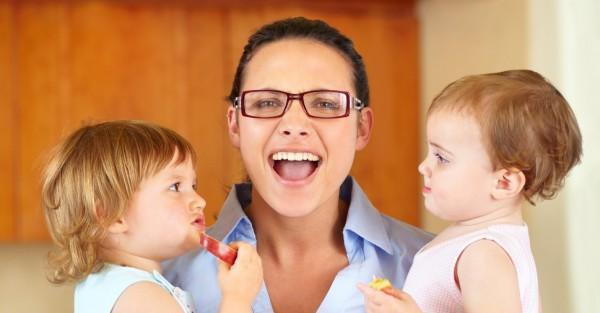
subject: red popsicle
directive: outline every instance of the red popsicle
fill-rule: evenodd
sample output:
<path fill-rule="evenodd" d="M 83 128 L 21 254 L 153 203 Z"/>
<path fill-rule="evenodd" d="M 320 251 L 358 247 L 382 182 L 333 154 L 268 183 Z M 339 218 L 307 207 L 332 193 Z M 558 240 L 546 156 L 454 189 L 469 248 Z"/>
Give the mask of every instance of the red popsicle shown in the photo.
<path fill-rule="evenodd" d="M 204 233 L 200 233 L 200 244 L 209 252 L 229 265 L 233 265 L 237 256 L 237 251 L 225 244 L 215 239 Z"/>

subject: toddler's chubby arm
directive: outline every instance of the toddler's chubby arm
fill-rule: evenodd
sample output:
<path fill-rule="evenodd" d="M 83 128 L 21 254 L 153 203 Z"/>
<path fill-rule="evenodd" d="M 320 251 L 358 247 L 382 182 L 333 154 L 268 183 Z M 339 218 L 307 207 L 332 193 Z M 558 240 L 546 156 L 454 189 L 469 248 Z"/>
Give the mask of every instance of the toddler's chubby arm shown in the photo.
<path fill-rule="evenodd" d="M 421 313 L 421 311 L 410 295 L 400 290 L 394 288 L 389 284 L 379 282 L 375 282 L 369 285 L 361 284 L 357 286 L 364 296 L 366 313 L 382 313 L 386 312 L 413 313 Z"/>
<path fill-rule="evenodd" d="M 490 240 L 480 240 L 468 246 L 463 252 L 458 262 L 456 271 L 464 305 L 464 312 L 508 313 L 513 312 L 522 312 L 518 281 L 516 270 L 512 260 L 502 247 Z"/>
<path fill-rule="evenodd" d="M 252 312 L 252 304 L 260 288 L 263 281 L 263 272 L 261 260 L 254 247 L 246 243 L 240 242 L 236 242 L 231 245 L 237 249 L 237 258 L 234 264 L 230 267 L 223 262 L 220 262 L 219 269 L 219 281 L 222 293 L 222 300 L 220 309 L 220 313 L 235 313 Z"/>

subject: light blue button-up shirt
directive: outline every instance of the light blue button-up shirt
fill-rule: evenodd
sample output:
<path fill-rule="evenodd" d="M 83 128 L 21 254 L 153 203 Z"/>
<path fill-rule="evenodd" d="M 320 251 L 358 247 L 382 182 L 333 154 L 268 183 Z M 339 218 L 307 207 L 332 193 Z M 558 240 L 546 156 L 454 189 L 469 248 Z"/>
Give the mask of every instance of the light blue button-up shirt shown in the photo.
<path fill-rule="evenodd" d="M 340 190 L 340 198 L 350 204 L 346 223 L 343 230 L 343 238 L 349 265 L 338 272 L 317 313 L 364 312 L 364 303 L 362 295 L 356 286 L 358 282 L 368 283 L 375 276 L 388 278 L 396 288 L 403 286 L 414 255 L 421 247 L 431 239 L 431 235 L 410 225 L 400 222 L 382 214 L 375 209 L 359 186 L 352 178 L 348 177 L 344 182 Z M 216 258 L 203 250 L 198 250 L 164 263 L 164 276 L 177 286 L 192 293 L 197 312 L 218 312 L 221 298 L 217 274 L 218 270 Z M 251 201 L 251 184 L 235 185 L 226 200 L 216 223 L 207 231 L 210 235 L 227 243 L 235 241 L 245 241 L 256 246 L 256 239 L 252 224 L 243 210 Z M 273 312 L 267 289 L 263 283 L 252 308 L 255 313 Z"/>

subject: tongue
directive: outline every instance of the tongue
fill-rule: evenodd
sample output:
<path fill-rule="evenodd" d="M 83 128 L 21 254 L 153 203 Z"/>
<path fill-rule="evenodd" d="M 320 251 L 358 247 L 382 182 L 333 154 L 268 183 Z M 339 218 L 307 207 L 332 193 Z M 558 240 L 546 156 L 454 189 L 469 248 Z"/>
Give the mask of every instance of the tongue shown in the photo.
<path fill-rule="evenodd" d="M 276 161 L 274 165 L 274 169 L 278 174 L 281 177 L 286 180 L 290 180 L 295 181 L 304 179 L 311 175 L 315 168 L 315 162 L 307 161 Z"/>

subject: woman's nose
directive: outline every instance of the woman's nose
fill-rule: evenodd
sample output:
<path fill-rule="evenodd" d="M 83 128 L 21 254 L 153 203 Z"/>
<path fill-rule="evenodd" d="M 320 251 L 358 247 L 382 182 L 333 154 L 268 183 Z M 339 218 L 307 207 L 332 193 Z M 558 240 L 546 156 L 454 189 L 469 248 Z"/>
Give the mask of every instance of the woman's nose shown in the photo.
<path fill-rule="evenodd" d="M 295 99 L 290 103 L 288 108 L 284 115 L 282 116 L 278 126 L 280 134 L 287 137 L 307 137 L 310 133 L 310 122 L 309 118 L 301 104 L 299 100 Z"/>

